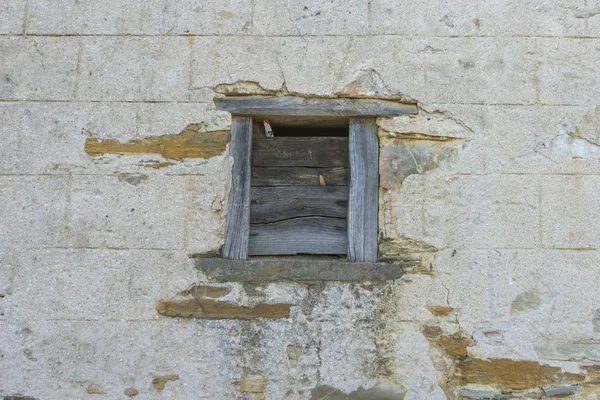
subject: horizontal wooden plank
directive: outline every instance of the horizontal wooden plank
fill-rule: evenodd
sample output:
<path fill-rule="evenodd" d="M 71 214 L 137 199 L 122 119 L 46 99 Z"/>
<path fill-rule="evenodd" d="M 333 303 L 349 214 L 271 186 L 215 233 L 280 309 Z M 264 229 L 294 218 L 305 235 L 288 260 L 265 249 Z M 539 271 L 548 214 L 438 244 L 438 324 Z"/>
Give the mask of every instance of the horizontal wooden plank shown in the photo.
<path fill-rule="evenodd" d="M 250 224 L 250 231 L 248 255 L 279 255 L 302 254 L 346 254 L 347 248 L 347 226 L 346 219 L 319 217 L 307 217 L 294 219 L 268 224 Z"/>
<path fill-rule="evenodd" d="M 274 222 L 292 218 L 311 216 L 317 216 L 341 218 L 347 218 L 348 194 L 349 190 L 348 186 L 284 186 L 280 187 L 252 187 L 250 205 L 250 223 L 257 223 Z"/>
<path fill-rule="evenodd" d="M 347 167 L 349 158 L 349 144 L 347 137 L 278 137 L 267 140 L 253 140 L 252 147 L 252 167 L 278 167 L 282 166 L 293 167 Z"/>
<path fill-rule="evenodd" d="M 264 117 L 269 115 L 276 116 L 282 115 L 293 116 L 344 116 L 348 117 L 417 114 L 418 110 L 416 104 L 401 103 L 387 100 L 369 99 L 313 99 L 298 97 L 254 96 L 244 96 L 242 97 L 234 97 L 216 98 L 214 101 L 218 110 L 227 111 L 235 114 Z"/>
<path fill-rule="evenodd" d="M 290 281 L 309 282 L 318 281 L 383 282 L 399 278 L 419 262 L 379 263 L 346 262 L 339 260 L 291 260 L 287 259 L 249 260 L 242 261 L 217 258 L 197 258 L 196 267 L 212 280 L 219 282 L 257 282 Z"/>
<path fill-rule="evenodd" d="M 344 167 L 330 168 L 289 167 L 253 167 L 251 173 L 251 184 L 253 187 L 266 186 L 286 186 L 290 185 L 305 186 L 315 186 L 319 185 L 332 186 L 343 186 L 348 185 L 348 168 Z"/>

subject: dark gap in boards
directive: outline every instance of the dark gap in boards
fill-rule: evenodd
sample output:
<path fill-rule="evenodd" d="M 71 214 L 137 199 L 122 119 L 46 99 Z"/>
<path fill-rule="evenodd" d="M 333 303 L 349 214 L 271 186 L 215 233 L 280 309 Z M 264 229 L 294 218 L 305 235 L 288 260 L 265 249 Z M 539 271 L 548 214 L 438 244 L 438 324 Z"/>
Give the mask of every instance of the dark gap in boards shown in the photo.
<path fill-rule="evenodd" d="M 349 126 L 337 127 L 322 127 L 300 126 L 295 127 L 291 126 L 272 125 L 273 133 L 275 137 L 349 137 Z"/>

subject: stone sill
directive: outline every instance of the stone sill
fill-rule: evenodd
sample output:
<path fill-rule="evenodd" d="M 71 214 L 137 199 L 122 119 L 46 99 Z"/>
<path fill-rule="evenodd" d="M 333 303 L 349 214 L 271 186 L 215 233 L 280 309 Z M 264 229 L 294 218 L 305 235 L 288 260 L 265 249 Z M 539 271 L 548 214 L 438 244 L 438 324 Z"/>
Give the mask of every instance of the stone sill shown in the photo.
<path fill-rule="evenodd" d="M 208 278 L 216 282 L 279 282 L 283 281 L 304 282 L 320 282 L 327 281 L 350 282 L 379 282 L 397 279 L 404 275 L 407 271 L 415 267 L 415 263 L 405 262 L 390 262 L 356 263 L 340 260 L 335 260 L 275 258 L 242 260 L 231 260 L 220 258 L 197 258 L 196 263 L 196 268 L 203 272 Z"/>

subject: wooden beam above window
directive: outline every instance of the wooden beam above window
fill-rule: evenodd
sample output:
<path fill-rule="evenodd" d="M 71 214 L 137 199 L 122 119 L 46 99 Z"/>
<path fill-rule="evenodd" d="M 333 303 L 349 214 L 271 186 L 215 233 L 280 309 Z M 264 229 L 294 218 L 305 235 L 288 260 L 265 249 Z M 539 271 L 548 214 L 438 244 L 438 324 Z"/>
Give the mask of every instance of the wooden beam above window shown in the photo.
<path fill-rule="evenodd" d="M 216 98 L 214 101 L 218 110 L 231 112 L 233 114 L 261 117 L 276 116 L 317 116 L 366 117 L 371 117 L 410 114 L 418 114 L 417 104 L 403 103 L 388 100 L 368 99 L 328 99 L 293 97 L 259 96 L 242 96 L 235 97 Z"/>

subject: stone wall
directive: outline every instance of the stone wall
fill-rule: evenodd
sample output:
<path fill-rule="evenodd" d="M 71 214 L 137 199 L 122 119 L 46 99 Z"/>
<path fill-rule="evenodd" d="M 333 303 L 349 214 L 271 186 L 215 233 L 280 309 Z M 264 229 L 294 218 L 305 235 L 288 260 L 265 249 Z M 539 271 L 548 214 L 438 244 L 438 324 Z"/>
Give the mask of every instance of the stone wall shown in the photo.
<path fill-rule="evenodd" d="M 146 399 L 361 399 L 548 398 L 600 399 L 600 226 L 596 221 L 600 209 L 600 7 L 592 0 L 391 1 L 139 0 L 4 0 L 0 6 L 0 396 L 6 399 L 115 399 L 130 396 Z M 369 97 L 418 102 L 420 115 L 380 119 L 380 248 L 385 257 L 414 260 L 416 267 L 401 279 L 385 283 L 212 283 L 195 269 L 193 255 L 216 254 L 222 244 L 232 161 L 226 150 L 231 116 L 215 110 L 213 97 L 234 94 L 271 94 L 316 97 Z M 224 314 L 216 319 L 169 317 L 164 304 L 206 306 Z"/>

